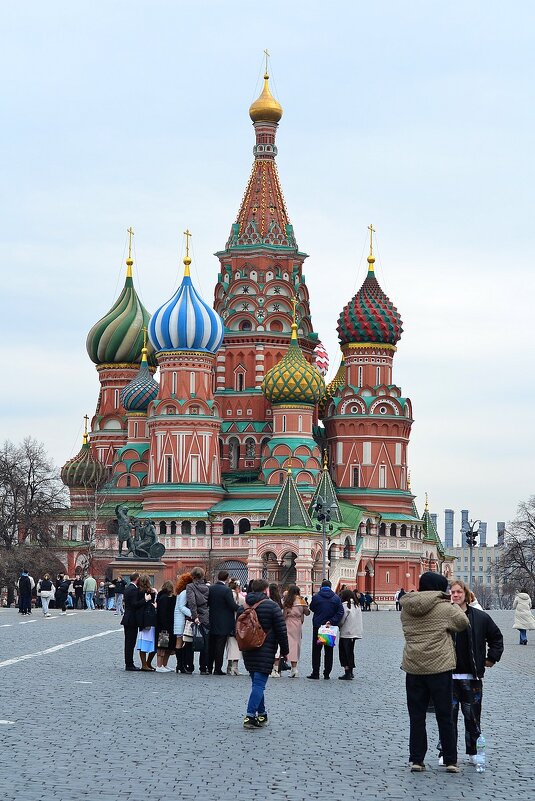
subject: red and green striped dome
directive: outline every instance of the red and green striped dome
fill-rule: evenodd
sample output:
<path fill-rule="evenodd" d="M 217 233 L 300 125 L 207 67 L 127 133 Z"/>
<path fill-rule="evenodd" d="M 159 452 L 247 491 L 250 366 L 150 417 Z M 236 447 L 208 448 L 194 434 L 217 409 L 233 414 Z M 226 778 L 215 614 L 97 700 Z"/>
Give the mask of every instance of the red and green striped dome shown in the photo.
<path fill-rule="evenodd" d="M 357 293 L 341 312 L 337 328 L 341 345 L 353 343 L 368 343 L 389 344 L 393 346 L 399 341 L 402 331 L 402 321 L 398 311 L 381 288 L 374 274 L 373 266 L 374 258 L 368 258 L 370 266 L 366 279 Z"/>

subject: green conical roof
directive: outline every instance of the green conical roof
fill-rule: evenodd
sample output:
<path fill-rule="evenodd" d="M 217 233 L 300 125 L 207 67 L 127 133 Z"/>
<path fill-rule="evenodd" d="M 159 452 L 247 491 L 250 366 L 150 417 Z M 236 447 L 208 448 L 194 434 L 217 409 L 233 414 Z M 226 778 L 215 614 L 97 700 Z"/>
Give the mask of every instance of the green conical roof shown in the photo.
<path fill-rule="evenodd" d="M 422 518 L 425 535 L 424 539 L 435 542 L 437 546 L 437 551 L 442 556 L 446 555 L 444 547 L 426 504 L 425 510 Z"/>
<path fill-rule="evenodd" d="M 312 525 L 310 517 L 304 505 L 294 480 L 290 469 L 289 468 L 283 486 L 266 522 L 266 527 L 279 528 L 299 527 L 306 528 L 311 528 Z"/>
<path fill-rule="evenodd" d="M 342 516 L 333 482 L 326 465 L 324 465 L 319 481 L 316 487 L 308 510 L 311 517 L 320 498 L 324 509 L 330 509 L 331 520 L 342 523 Z"/>

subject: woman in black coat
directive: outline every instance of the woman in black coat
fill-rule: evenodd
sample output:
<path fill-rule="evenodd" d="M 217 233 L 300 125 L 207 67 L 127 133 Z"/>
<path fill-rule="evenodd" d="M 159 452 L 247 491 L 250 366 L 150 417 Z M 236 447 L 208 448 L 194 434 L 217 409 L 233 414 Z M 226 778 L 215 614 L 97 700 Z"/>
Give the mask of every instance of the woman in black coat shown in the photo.
<path fill-rule="evenodd" d="M 70 579 L 62 574 L 58 574 L 55 594 L 55 608 L 61 608 L 61 614 L 66 614 L 66 606 L 68 591 L 70 584 Z"/>
<path fill-rule="evenodd" d="M 173 583 L 166 580 L 156 598 L 157 606 L 156 638 L 157 654 L 157 663 L 156 672 L 171 672 L 171 669 L 167 667 L 169 657 L 175 652 L 176 644 L 176 636 L 173 632 L 174 624 L 174 616 L 176 597 L 173 592 Z M 164 645 L 166 639 L 169 641 Z"/>

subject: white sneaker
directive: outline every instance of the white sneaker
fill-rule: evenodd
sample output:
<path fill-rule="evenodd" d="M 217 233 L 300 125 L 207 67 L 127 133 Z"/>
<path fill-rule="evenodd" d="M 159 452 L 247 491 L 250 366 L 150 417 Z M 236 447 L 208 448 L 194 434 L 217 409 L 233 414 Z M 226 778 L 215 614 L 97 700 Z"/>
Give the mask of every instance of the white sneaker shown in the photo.
<path fill-rule="evenodd" d="M 175 672 L 174 669 L 171 668 L 167 666 L 165 666 L 164 669 L 166 672 Z"/>
<path fill-rule="evenodd" d="M 65 612 L 61 612 L 60 615 L 65 615 L 68 613 Z"/>
<path fill-rule="evenodd" d="M 439 766 L 443 766 L 444 765 L 444 761 L 443 756 L 439 756 L 438 760 L 438 764 Z"/>
<path fill-rule="evenodd" d="M 270 675 L 270 677 L 274 678 L 278 677 L 276 678 L 280 677 L 280 673 L 274 669 L 273 669 Z"/>
<path fill-rule="evenodd" d="M 164 667 L 156 667 L 155 670 L 155 672 L 163 673 L 167 673 L 168 671 L 168 669 Z"/>
<path fill-rule="evenodd" d="M 298 677 L 299 673 L 297 668 L 292 668 L 289 675 L 290 678 Z"/>

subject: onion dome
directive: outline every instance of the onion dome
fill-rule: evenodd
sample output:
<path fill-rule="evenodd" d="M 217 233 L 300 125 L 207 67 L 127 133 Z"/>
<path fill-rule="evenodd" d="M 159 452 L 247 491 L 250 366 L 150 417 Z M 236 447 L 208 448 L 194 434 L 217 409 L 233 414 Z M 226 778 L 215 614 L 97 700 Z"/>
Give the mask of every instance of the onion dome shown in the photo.
<path fill-rule="evenodd" d="M 273 404 L 282 403 L 293 403 L 314 405 L 321 399 L 325 390 L 325 383 L 317 368 L 309 363 L 305 358 L 299 346 L 297 338 L 297 325 L 294 320 L 292 327 L 292 333 L 289 347 L 283 358 L 272 368 L 266 374 L 262 383 L 262 391 L 266 398 Z"/>
<path fill-rule="evenodd" d="M 142 304 L 134 288 L 132 276 L 132 267 L 131 248 L 129 248 L 129 256 L 126 262 L 127 266 L 127 274 L 124 287 L 119 297 L 111 309 L 91 329 L 87 337 L 86 346 L 89 357 L 96 364 L 134 364 L 140 362 L 144 338 L 142 330 L 148 326 L 150 314 Z M 155 367 L 154 355 L 151 348 L 149 354 L 149 363 Z"/>
<path fill-rule="evenodd" d="M 142 350 L 142 358 L 140 368 L 138 374 L 121 390 L 121 403 L 127 412 L 146 412 L 150 402 L 155 399 L 158 393 L 159 387 L 158 383 L 153 378 L 148 366 L 148 352 L 145 345 Z"/>
<path fill-rule="evenodd" d="M 253 122 L 271 122 L 278 123 L 282 117 L 283 111 L 282 107 L 274 98 L 269 88 L 269 75 L 266 70 L 264 77 L 264 86 L 261 94 L 251 105 L 249 111 L 249 116 Z"/>
<path fill-rule="evenodd" d="M 329 357 L 327 351 L 322 343 L 319 341 L 314 350 L 315 364 L 316 367 L 322 376 L 324 376 L 327 374 L 329 367 Z"/>
<path fill-rule="evenodd" d="M 340 365 L 334 378 L 326 387 L 325 393 L 320 403 L 319 410 L 320 417 L 323 417 L 329 400 L 333 397 L 339 388 L 345 386 L 346 382 L 346 366 L 343 356 Z"/>
<path fill-rule="evenodd" d="M 223 341 L 224 327 L 222 319 L 209 305 L 204 302 L 193 286 L 190 275 L 190 259 L 188 246 L 186 251 L 184 276 L 180 287 L 170 300 L 158 309 L 152 317 L 149 326 L 149 337 L 156 351 L 189 350 L 216 353 Z"/>
<path fill-rule="evenodd" d="M 369 268 L 367 276 L 358 292 L 344 308 L 340 315 L 337 328 L 339 340 L 342 345 L 350 343 L 373 343 L 394 345 L 399 341 L 402 331 L 402 320 L 396 308 L 381 288 L 375 276 L 374 269 L 375 259 L 371 252 L 368 259 Z"/>
<path fill-rule="evenodd" d="M 97 489 L 102 486 L 107 477 L 107 467 L 93 455 L 88 441 L 87 428 L 84 432 L 82 448 L 76 456 L 65 463 L 61 470 L 61 478 L 64 484 L 71 488 L 83 487 L 86 488 Z"/>

